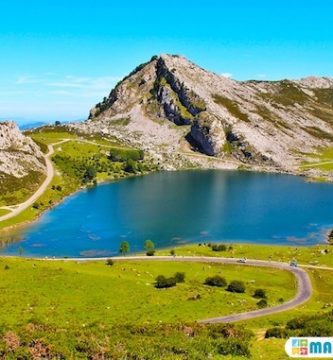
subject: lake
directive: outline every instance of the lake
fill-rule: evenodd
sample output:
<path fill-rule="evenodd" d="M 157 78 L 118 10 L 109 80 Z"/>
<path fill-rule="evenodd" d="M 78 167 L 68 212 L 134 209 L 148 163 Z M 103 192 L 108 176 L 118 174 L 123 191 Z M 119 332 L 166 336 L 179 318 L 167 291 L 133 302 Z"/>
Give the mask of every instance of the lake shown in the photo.
<path fill-rule="evenodd" d="M 1 236 L 2 241 L 12 240 L 10 244 L 2 246 L 2 253 L 17 255 L 19 247 L 24 248 L 24 255 L 40 257 L 49 256 L 79 256 L 88 257 L 117 255 L 120 241 L 127 240 L 133 252 L 142 250 L 144 240 L 151 239 L 158 248 L 175 246 L 188 243 L 221 242 L 234 243 L 238 242 L 270 244 L 303 245 L 310 245 L 323 242 L 327 231 L 333 224 L 333 185 L 322 183 L 307 183 L 304 178 L 286 175 L 233 171 L 211 170 L 192 170 L 194 171 L 161 172 L 102 185 L 76 193 L 54 208 L 46 212 L 38 221 L 19 231 L 14 231 Z"/>

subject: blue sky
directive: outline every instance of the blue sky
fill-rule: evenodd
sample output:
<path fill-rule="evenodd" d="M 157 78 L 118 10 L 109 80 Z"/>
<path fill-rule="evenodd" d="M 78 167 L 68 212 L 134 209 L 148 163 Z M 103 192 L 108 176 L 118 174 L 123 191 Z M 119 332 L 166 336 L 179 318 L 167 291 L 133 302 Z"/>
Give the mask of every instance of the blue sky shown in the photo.
<path fill-rule="evenodd" d="M 0 118 L 14 118 L 24 120 L 70 120 L 86 118 L 90 108 L 111 90 L 114 84 L 139 64 L 147 60 L 154 54 L 167 53 L 182 54 L 201 66 L 220 74 L 229 74 L 236 79 L 267 79 L 298 78 L 310 75 L 333 76 L 333 28 L 332 24 L 333 4 L 332 0 L 287 0 L 272 1 L 254 0 L 157 1 L 143 0 L 139 1 L 73 0 L 41 1 L 1 0 L 0 8 Z"/>

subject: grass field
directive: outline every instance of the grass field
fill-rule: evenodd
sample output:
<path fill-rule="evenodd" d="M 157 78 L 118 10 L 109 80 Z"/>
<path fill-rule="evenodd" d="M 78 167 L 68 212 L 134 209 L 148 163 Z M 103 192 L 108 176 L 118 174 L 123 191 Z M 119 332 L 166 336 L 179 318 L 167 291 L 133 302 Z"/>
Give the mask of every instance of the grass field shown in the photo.
<path fill-rule="evenodd" d="M 295 291 L 294 279 L 290 273 L 280 270 L 245 267 L 236 265 L 171 263 L 159 262 L 117 262 L 112 266 L 108 266 L 103 262 L 84 263 L 68 262 L 52 262 L 9 258 L 0 260 L 0 286 L 2 290 L 0 324 L 0 351 L 7 353 L 6 336 L 12 332 L 21 339 L 22 344 L 13 352 L 13 356 L 31 350 L 30 346 L 32 339 L 38 342 L 55 354 L 60 354 L 67 359 L 87 359 L 87 352 L 99 352 L 102 348 L 112 359 L 116 351 L 133 354 L 133 357 L 118 357 L 129 359 L 147 358 L 158 359 L 159 351 L 165 352 L 165 359 L 201 359 L 211 353 L 211 358 L 217 358 L 216 341 L 221 341 L 221 333 L 219 338 L 211 341 L 206 327 L 199 327 L 194 338 L 184 335 L 184 325 L 193 329 L 195 320 L 257 308 L 257 300 L 252 297 L 255 288 L 265 288 L 269 305 L 274 305 L 281 296 L 286 300 L 294 295 Z M 246 294 L 229 293 L 224 289 L 202 285 L 206 277 L 217 274 L 224 276 L 228 282 L 235 279 L 242 279 L 246 285 Z M 169 289 L 156 289 L 153 283 L 157 275 L 171 276 L 177 271 L 186 273 L 185 282 Z M 135 358 L 134 354 L 149 355 Z M 178 346 L 183 350 L 179 354 L 177 349 Z"/>

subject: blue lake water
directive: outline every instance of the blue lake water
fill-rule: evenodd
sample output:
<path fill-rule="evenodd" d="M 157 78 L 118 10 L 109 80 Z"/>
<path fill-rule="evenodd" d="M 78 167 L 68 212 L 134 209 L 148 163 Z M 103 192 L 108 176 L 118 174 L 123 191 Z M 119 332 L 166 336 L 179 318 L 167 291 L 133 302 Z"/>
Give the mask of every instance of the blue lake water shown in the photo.
<path fill-rule="evenodd" d="M 303 178 L 285 175 L 230 171 L 209 170 L 205 171 L 161 172 L 102 185 L 91 189 L 78 192 L 53 209 L 47 212 L 35 223 L 19 231 L 1 235 L 3 241 L 10 239 L 12 243 L 3 246 L 2 252 L 8 254 L 17 254 L 19 246 L 24 249 L 24 254 L 28 256 L 109 256 L 118 254 L 119 243 L 123 240 L 129 241 L 132 252 L 142 250 L 144 239 L 150 239 L 159 247 L 168 247 L 186 243 L 199 243 L 217 241 L 233 243 L 240 242 L 299 245 L 310 245 L 324 241 L 326 232 L 333 224 L 333 185 L 321 183 L 308 183 Z"/>

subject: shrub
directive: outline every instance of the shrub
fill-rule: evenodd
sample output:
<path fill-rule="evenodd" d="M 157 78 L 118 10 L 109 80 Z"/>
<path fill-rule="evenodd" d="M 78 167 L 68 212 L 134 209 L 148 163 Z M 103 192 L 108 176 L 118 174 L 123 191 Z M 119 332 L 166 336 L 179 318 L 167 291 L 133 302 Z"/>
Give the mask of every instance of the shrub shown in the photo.
<path fill-rule="evenodd" d="M 226 251 L 227 249 L 226 245 L 222 244 L 213 244 L 211 247 L 213 251 L 219 252 L 222 251 Z"/>
<path fill-rule="evenodd" d="M 288 335 L 286 335 L 286 330 L 280 327 L 274 327 L 267 330 L 265 334 L 265 338 L 273 338 L 271 337 L 278 338 L 284 338 Z"/>
<path fill-rule="evenodd" d="M 185 280 L 185 273 L 181 272 L 176 272 L 174 276 L 175 279 L 177 283 L 183 283 Z"/>
<path fill-rule="evenodd" d="M 264 289 L 256 289 L 253 296 L 254 298 L 258 298 L 265 299 L 266 297 L 266 293 Z"/>
<path fill-rule="evenodd" d="M 37 203 L 35 203 L 31 206 L 35 209 L 39 209 L 40 208 L 40 204 L 36 202 Z"/>
<path fill-rule="evenodd" d="M 228 285 L 227 290 L 227 291 L 231 292 L 240 293 L 244 293 L 245 291 L 245 286 L 243 282 L 242 281 L 234 280 Z"/>
<path fill-rule="evenodd" d="M 125 164 L 124 169 L 125 172 L 130 173 L 135 173 L 135 172 L 137 168 L 137 164 L 134 160 L 130 159 L 128 159 Z"/>
<path fill-rule="evenodd" d="M 176 254 L 175 250 L 173 248 L 171 251 L 170 249 L 170 254 L 171 256 L 175 256 Z"/>
<path fill-rule="evenodd" d="M 107 259 L 106 261 L 106 265 L 111 266 L 115 265 L 114 264 L 114 261 L 111 259 Z"/>
<path fill-rule="evenodd" d="M 204 283 L 206 285 L 220 287 L 225 287 L 227 284 L 226 279 L 218 275 L 214 275 L 216 276 L 208 277 L 207 277 Z"/>
<path fill-rule="evenodd" d="M 6 264 L 4 268 L 4 270 L 9 270 L 9 265 Z"/>
<path fill-rule="evenodd" d="M 305 327 L 305 324 L 308 319 L 308 318 L 304 316 L 302 317 L 294 318 L 287 322 L 287 326 L 286 324 L 287 329 L 293 330 L 297 329 L 301 329 Z"/>
<path fill-rule="evenodd" d="M 155 252 L 155 250 L 148 250 L 147 252 L 146 250 L 146 255 L 149 256 L 154 256 Z"/>
<path fill-rule="evenodd" d="M 267 301 L 266 299 L 262 299 L 257 302 L 257 306 L 260 308 L 264 308 L 267 307 Z"/>
<path fill-rule="evenodd" d="M 168 288 L 172 287 L 176 285 L 176 279 L 172 277 L 168 278 L 162 275 L 160 275 L 156 277 L 155 283 L 155 287 L 160 289 L 163 288 Z"/>
<path fill-rule="evenodd" d="M 249 346 L 248 342 L 245 342 L 240 339 L 234 338 L 230 338 L 222 341 L 218 346 L 218 353 L 222 355 L 243 356 L 249 358 L 251 354 L 250 353 Z"/>

